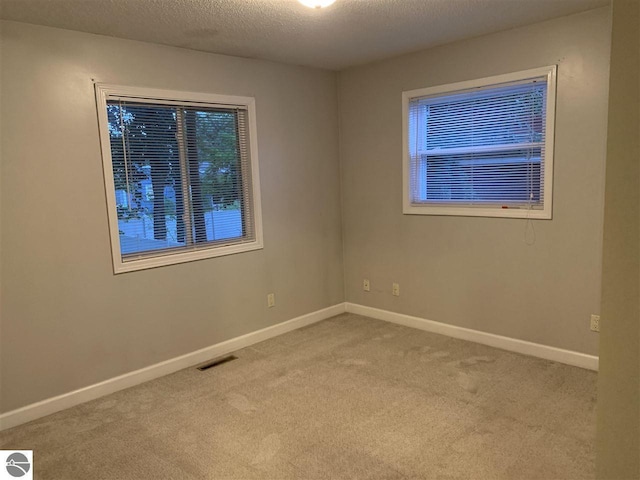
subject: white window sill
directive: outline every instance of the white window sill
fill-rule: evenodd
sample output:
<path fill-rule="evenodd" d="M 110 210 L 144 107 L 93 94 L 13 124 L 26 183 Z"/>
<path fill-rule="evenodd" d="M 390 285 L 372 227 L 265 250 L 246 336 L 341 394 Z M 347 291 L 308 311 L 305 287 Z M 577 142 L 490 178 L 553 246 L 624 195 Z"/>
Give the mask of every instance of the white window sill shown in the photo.
<path fill-rule="evenodd" d="M 522 207 L 520 208 L 498 208 L 468 207 L 419 206 L 413 205 L 405 205 L 403 209 L 403 214 L 414 215 L 462 216 L 508 218 L 519 218 L 542 219 L 548 220 L 552 219 L 552 215 L 551 211 L 530 209 Z"/>

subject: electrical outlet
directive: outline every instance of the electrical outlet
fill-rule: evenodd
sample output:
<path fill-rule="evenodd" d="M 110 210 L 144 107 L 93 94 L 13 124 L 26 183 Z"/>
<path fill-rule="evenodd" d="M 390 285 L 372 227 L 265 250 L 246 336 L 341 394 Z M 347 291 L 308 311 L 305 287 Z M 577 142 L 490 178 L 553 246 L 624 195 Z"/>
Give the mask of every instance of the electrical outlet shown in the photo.
<path fill-rule="evenodd" d="M 271 293 L 267 295 L 267 304 L 269 308 L 274 307 L 275 305 L 275 294 L 273 293 Z"/>
<path fill-rule="evenodd" d="M 591 331 L 598 332 L 600 332 L 600 316 L 598 315 L 591 315 L 590 323 L 590 327 Z"/>
<path fill-rule="evenodd" d="M 393 283 L 392 286 L 392 295 L 395 296 L 400 296 L 400 287 L 398 283 Z"/>
<path fill-rule="evenodd" d="M 363 282 L 363 290 L 369 292 L 370 290 L 370 281 L 368 279 L 364 279 Z"/>

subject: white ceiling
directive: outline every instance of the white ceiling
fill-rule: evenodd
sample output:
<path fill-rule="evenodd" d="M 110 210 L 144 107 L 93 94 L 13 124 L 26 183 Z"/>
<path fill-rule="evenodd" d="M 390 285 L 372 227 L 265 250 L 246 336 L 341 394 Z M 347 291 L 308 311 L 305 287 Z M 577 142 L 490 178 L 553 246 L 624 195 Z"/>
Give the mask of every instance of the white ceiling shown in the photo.
<path fill-rule="evenodd" d="M 315 10 L 302 6 L 295 0 L 2 0 L 0 18 L 175 46 L 210 52 L 339 70 L 344 68 L 462 39 L 485 34 L 608 5 L 610 0 L 337 0 L 334 5 L 325 9 Z"/>

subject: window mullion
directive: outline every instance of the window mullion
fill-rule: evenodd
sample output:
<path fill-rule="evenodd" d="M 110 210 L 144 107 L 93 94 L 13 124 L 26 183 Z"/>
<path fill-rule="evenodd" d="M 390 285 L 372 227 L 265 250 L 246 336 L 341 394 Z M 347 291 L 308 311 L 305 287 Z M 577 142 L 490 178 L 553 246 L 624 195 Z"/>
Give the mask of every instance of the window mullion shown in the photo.
<path fill-rule="evenodd" d="M 496 153 L 501 152 L 534 149 L 544 147 L 544 142 L 527 142 L 525 143 L 514 143 L 495 145 L 474 146 L 454 147 L 427 149 L 418 151 L 418 155 L 455 155 L 481 153 Z"/>
<path fill-rule="evenodd" d="M 122 137 L 123 159 L 125 175 L 126 189 L 127 206 L 127 210 L 131 213 L 132 209 L 132 200 L 129 176 L 129 161 L 127 148 L 127 144 L 126 140 L 128 133 L 125 127 L 123 117 L 123 111 L 122 102 L 119 102 L 119 112 L 120 128 Z"/>
<path fill-rule="evenodd" d="M 181 185 L 183 201 L 183 210 L 182 215 L 185 228 L 185 243 L 188 247 L 194 244 L 193 237 L 193 233 L 191 215 L 192 210 L 189 180 L 189 168 L 184 121 L 184 110 L 180 108 L 176 108 L 176 126 L 179 155 Z"/>

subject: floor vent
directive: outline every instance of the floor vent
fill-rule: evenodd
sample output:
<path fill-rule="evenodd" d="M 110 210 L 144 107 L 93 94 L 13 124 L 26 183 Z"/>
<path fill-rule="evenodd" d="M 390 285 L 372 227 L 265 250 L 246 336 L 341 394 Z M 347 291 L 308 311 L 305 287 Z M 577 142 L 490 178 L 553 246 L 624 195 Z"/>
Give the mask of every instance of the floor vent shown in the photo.
<path fill-rule="evenodd" d="M 201 371 L 204 371 L 209 369 L 220 365 L 237 359 L 239 357 L 237 357 L 233 355 L 229 355 L 229 356 L 222 357 L 217 359 L 215 359 L 205 364 L 198 366 L 197 369 Z"/>

